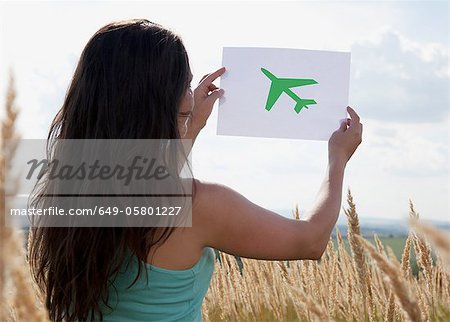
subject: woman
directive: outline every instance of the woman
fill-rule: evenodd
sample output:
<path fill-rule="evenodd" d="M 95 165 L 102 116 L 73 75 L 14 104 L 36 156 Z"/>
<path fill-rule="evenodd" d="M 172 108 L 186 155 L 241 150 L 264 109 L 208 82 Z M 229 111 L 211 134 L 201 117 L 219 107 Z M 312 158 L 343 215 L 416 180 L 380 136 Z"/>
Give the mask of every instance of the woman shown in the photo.
<path fill-rule="evenodd" d="M 44 296 L 51 320 L 160 321 L 201 321 L 201 305 L 209 284 L 214 266 L 214 249 L 242 257 L 271 260 L 319 259 L 324 251 L 338 216 L 341 203 L 343 177 L 346 164 L 361 142 L 362 126 L 355 111 L 348 106 L 350 117 L 332 135 L 329 141 L 329 164 L 315 204 L 303 220 L 289 219 L 254 204 L 235 191 L 222 185 L 195 180 L 195 191 L 192 209 L 192 227 L 184 228 L 151 227 L 125 228 L 34 228 L 30 239 L 29 258 L 33 274 Z M 56 139 L 167 139 L 188 138 L 194 140 L 205 125 L 214 103 L 224 92 L 212 83 L 226 71 L 224 67 L 204 76 L 193 92 L 190 86 L 192 76 L 186 51 L 180 38 L 160 25 L 144 20 L 130 20 L 108 24 L 95 33 L 84 49 L 62 107 L 53 121 L 49 135 L 49 141 Z"/>

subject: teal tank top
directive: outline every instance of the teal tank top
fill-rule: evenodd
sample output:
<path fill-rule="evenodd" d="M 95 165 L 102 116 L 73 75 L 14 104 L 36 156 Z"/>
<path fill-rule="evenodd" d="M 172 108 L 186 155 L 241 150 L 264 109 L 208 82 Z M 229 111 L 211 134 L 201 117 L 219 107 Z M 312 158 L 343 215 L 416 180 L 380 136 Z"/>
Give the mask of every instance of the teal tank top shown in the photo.
<path fill-rule="evenodd" d="M 109 288 L 109 295 L 108 304 L 111 308 L 106 307 L 102 308 L 103 318 L 105 322 L 117 322 L 156 321 L 160 322 L 169 321 L 202 321 L 202 303 L 209 286 L 214 269 L 215 259 L 214 249 L 210 247 L 205 247 L 199 260 L 192 268 L 181 270 L 173 270 L 157 267 L 144 262 L 146 272 L 142 270 L 140 277 L 132 287 L 128 288 L 136 277 L 138 266 L 138 260 L 135 256 L 129 261 L 129 265 L 123 264 L 117 277 Z M 148 272 L 148 281 L 146 276 Z"/>

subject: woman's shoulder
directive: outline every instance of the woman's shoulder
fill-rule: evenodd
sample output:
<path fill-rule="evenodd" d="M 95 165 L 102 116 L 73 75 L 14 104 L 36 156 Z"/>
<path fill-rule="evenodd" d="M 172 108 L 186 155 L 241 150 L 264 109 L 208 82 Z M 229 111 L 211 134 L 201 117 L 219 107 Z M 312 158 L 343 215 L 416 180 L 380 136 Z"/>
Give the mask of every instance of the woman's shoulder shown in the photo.
<path fill-rule="evenodd" d="M 193 196 L 193 206 L 198 208 L 196 210 L 210 210 L 211 206 L 213 207 L 223 205 L 227 205 L 231 202 L 239 200 L 248 200 L 239 193 L 233 189 L 226 185 L 218 183 L 201 180 L 197 179 L 193 179 L 195 186 L 195 192 Z"/>
<path fill-rule="evenodd" d="M 195 187 L 194 194 L 193 205 L 198 205 L 198 203 L 207 202 L 212 202 L 211 198 L 215 199 L 221 196 L 226 198 L 226 194 L 224 192 L 232 190 L 228 186 L 218 183 L 201 180 L 197 179 L 193 179 Z"/>
<path fill-rule="evenodd" d="M 195 188 L 192 200 L 192 231 L 194 235 L 196 235 L 200 243 L 204 238 L 207 235 L 211 225 L 215 220 L 214 218 L 218 216 L 222 216 L 223 205 L 226 204 L 227 196 L 226 190 L 229 188 L 222 184 L 196 179 L 194 178 Z M 206 243 L 204 246 L 208 246 Z"/>

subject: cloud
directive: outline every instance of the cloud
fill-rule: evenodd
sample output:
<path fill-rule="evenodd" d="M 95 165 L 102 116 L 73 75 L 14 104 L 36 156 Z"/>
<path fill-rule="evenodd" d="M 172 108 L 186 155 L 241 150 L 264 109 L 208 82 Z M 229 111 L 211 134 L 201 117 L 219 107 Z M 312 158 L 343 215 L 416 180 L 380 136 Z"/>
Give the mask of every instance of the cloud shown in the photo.
<path fill-rule="evenodd" d="M 365 130 L 367 139 L 365 143 L 361 148 L 364 154 L 365 164 L 370 163 L 386 173 L 388 175 L 407 178 L 443 177 L 448 176 L 450 160 L 449 157 L 449 150 L 446 129 L 449 125 L 445 123 L 437 124 L 403 124 L 399 123 L 395 124 L 373 121 L 368 121 Z"/>
<path fill-rule="evenodd" d="M 355 43 L 352 47 L 352 65 L 351 100 L 364 117 L 380 120 L 405 123 L 438 122 L 444 121 L 449 116 L 448 99 L 449 74 L 448 57 L 448 47 L 440 43 L 418 43 L 407 39 L 397 32 L 386 30 L 379 35 L 377 40 L 360 42 Z"/>

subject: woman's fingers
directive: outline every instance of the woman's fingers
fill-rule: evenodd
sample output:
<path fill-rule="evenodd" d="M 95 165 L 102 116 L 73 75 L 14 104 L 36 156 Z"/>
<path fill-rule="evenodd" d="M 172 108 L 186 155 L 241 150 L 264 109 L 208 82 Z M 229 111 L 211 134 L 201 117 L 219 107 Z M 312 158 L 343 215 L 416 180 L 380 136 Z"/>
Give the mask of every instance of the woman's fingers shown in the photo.
<path fill-rule="evenodd" d="M 208 87 L 209 91 L 213 92 L 211 91 L 213 91 L 219 88 L 213 84 L 212 84 Z"/>
<path fill-rule="evenodd" d="M 219 77 L 224 74 L 225 70 L 225 67 L 222 67 L 214 72 L 204 76 L 200 82 L 199 85 L 201 86 L 205 86 L 207 89 L 211 84 L 211 83 Z"/>
<path fill-rule="evenodd" d="M 343 132 L 347 129 L 348 120 L 346 119 L 342 120 L 341 120 L 339 129 L 337 129 Z"/>
<path fill-rule="evenodd" d="M 351 117 L 349 124 L 348 130 L 354 135 L 359 138 L 359 141 L 363 140 L 362 139 L 362 125 L 360 122 L 360 118 L 358 114 L 349 106 L 348 105 L 347 110 Z"/>
<path fill-rule="evenodd" d="M 351 117 L 353 125 L 354 124 L 356 124 L 360 122 L 360 118 L 358 114 L 349 106 L 348 105 L 347 110 Z"/>
<path fill-rule="evenodd" d="M 213 91 L 209 95 L 207 99 L 211 104 L 212 106 L 216 100 L 224 94 L 224 90 L 222 89 L 217 89 Z"/>
<path fill-rule="evenodd" d="M 201 83 L 201 82 L 210 74 L 207 74 L 203 76 L 199 82 L 200 85 Z"/>

